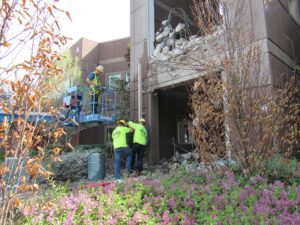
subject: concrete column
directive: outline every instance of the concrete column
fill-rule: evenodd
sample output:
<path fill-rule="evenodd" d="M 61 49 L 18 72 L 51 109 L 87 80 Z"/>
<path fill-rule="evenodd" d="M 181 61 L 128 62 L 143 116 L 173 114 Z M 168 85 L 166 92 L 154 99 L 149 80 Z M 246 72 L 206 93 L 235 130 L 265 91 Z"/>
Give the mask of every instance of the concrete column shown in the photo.
<path fill-rule="evenodd" d="M 149 132 L 149 141 L 148 145 L 149 153 L 149 163 L 151 164 L 155 163 L 159 161 L 159 117 L 158 100 L 158 96 L 157 94 L 149 93 L 148 96 L 148 103 L 149 103 L 148 107 L 148 111 L 147 115 L 150 115 L 148 116 Z"/>

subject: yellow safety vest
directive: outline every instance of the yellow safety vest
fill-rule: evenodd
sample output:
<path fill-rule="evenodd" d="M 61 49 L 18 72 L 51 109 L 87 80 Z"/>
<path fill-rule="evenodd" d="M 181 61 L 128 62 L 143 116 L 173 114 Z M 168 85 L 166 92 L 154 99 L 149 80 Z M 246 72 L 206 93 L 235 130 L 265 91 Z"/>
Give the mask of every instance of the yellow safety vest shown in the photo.
<path fill-rule="evenodd" d="M 89 94 L 92 95 L 97 94 L 99 93 L 99 89 L 98 91 L 97 86 L 100 86 L 101 85 L 101 81 L 100 83 L 95 72 L 92 73 L 94 73 L 94 77 L 92 81 L 92 85 L 91 83 L 90 88 Z"/>

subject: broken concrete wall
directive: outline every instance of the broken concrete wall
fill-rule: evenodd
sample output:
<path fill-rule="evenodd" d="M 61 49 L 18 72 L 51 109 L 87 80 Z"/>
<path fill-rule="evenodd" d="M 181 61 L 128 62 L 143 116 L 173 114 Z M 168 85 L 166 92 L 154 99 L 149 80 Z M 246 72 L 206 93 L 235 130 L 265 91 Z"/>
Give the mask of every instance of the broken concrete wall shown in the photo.
<path fill-rule="evenodd" d="M 132 89 L 131 106 L 133 110 L 132 116 L 136 117 L 137 105 L 137 88 L 136 84 L 137 64 L 142 62 L 143 83 L 145 94 L 144 111 L 149 120 L 150 134 L 150 151 L 153 157 L 153 162 L 159 158 L 161 150 L 164 141 L 157 133 L 161 126 L 170 127 L 173 131 L 174 125 L 164 125 L 160 124 L 162 114 L 159 113 L 159 95 L 156 94 L 159 90 L 176 86 L 192 80 L 205 73 L 206 68 L 200 66 L 207 60 L 214 61 L 214 55 L 216 62 L 220 55 L 217 50 L 220 46 L 224 48 L 224 43 L 222 29 L 217 28 L 213 34 L 202 37 L 193 37 L 189 39 L 176 40 L 174 43 L 175 48 L 162 48 L 154 54 L 154 43 L 155 33 L 161 25 L 161 22 L 167 18 L 170 9 L 176 7 L 190 7 L 193 1 L 187 1 L 149 0 L 148 2 L 144 0 L 131 0 L 131 40 L 132 48 L 131 61 Z M 235 17 L 232 12 L 232 23 L 238 25 L 233 27 L 244 39 L 245 43 L 253 43 L 261 50 L 259 74 L 261 81 L 254 87 L 258 90 L 263 86 L 267 86 L 278 85 L 281 81 L 277 80 L 278 74 L 285 71 L 292 72 L 291 59 L 299 58 L 298 50 L 300 49 L 296 44 L 299 39 L 299 25 L 296 27 L 287 10 L 285 1 L 270 1 L 269 5 L 265 5 L 266 1 L 258 0 L 242 0 L 244 7 L 239 13 L 240 17 Z M 171 24 L 174 29 L 180 20 L 175 19 L 176 23 Z M 293 48 L 290 46 L 294 46 L 294 57 L 290 57 Z M 191 16 L 190 10 L 186 12 Z"/>

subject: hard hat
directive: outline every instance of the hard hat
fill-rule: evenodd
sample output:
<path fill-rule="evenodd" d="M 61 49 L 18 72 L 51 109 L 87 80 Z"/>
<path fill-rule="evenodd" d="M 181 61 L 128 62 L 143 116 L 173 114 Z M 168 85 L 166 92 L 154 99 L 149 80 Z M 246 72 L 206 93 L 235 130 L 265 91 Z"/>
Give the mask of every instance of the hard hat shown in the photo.
<path fill-rule="evenodd" d="M 140 118 L 139 121 L 140 122 L 145 123 L 146 122 L 144 118 Z"/>
<path fill-rule="evenodd" d="M 118 120 L 117 123 L 118 125 L 122 125 L 127 126 L 127 125 L 126 121 L 121 119 L 122 120 Z"/>
<path fill-rule="evenodd" d="M 104 71 L 104 67 L 100 65 L 98 66 L 97 66 L 95 70 L 100 72 L 103 73 Z"/>

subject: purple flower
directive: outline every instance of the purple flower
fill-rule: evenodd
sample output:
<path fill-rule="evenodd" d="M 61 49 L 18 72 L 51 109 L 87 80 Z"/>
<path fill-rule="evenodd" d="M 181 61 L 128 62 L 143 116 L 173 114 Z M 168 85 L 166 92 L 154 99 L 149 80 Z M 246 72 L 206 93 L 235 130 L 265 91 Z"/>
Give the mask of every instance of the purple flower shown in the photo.
<path fill-rule="evenodd" d="M 117 219 L 115 218 L 109 218 L 107 222 L 107 225 L 118 225 L 119 224 Z M 135 222 L 134 224 L 136 224 Z"/>
<path fill-rule="evenodd" d="M 285 212 L 283 213 L 278 216 L 280 220 L 278 224 L 279 225 L 287 225 L 285 224 L 292 225 L 296 225 L 300 224 L 300 213 L 294 213 L 292 214 Z"/>
<path fill-rule="evenodd" d="M 190 199 L 185 199 L 184 202 L 185 202 L 185 206 L 188 208 L 190 208 L 194 206 L 194 201 Z"/>
<path fill-rule="evenodd" d="M 63 223 L 63 225 L 71 225 L 73 221 L 75 213 L 76 213 L 76 210 L 74 210 L 72 211 L 68 214 L 66 219 Z"/>
<path fill-rule="evenodd" d="M 253 213 L 256 214 L 260 214 L 264 215 L 268 217 L 272 212 L 272 210 L 268 204 L 264 204 L 266 203 L 259 201 L 261 202 L 258 202 L 254 203 L 253 209 Z"/>
<path fill-rule="evenodd" d="M 162 219 L 164 224 L 168 224 L 172 222 L 171 221 L 169 211 L 164 211 L 163 214 Z"/>
<path fill-rule="evenodd" d="M 189 215 L 185 214 L 184 217 L 184 219 L 182 223 L 184 225 L 196 225 L 196 223 Z"/>
<path fill-rule="evenodd" d="M 176 207 L 176 198 L 173 196 L 172 196 L 169 201 L 169 204 L 172 209 L 175 209 Z"/>
<path fill-rule="evenodd" d="M 284 187 L 284 183 L 280 181 L 275 181 L 274 184 L 275 187 L 282 187 L 283 188 Z"/>

